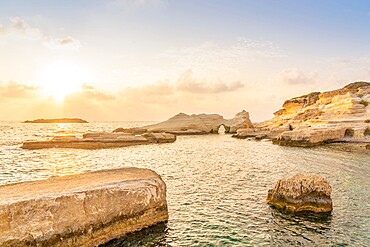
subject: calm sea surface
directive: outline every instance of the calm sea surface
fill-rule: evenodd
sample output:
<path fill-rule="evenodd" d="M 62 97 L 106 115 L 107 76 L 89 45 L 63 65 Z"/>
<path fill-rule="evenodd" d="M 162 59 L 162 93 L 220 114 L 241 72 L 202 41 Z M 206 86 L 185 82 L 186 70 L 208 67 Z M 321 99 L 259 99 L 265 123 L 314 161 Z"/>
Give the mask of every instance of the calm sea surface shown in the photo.
<path fill-rule="evenodd" d="M 290 246 L 370 246 L 370 155 L 368 151 L 352 152 L 324 147 L 309 149 L 282 147 L 274 145 L 269 142 L 259 142 L 233 139 L 229 135 L 179 136 L 176 143 L 138 146 L 100 150 L 48 149 L 40 150 L 24 150 L 19 147 L 24 140 L 44 140 L 56 135 L 71 134 L 80 135 L 88 131 L 111 131 L 118 127 L 132 127 L 147 124 L 149 122 L 116 122 L 81 124 L 25 124 L 13 122 L 0 122 L 0 184 L 4 184 L 79 173 L 95 170 L 128 166 L 133 166 L 153 169 L 160 174 L 167 185 L 167 196 L 170 218 L 168 223 L 156 226 L 111 243 L 110 246 Z M 334 211 L 330 217 L 321 220 L 313 216 L 297 216 L 285 215 L 267 206 L 265 200 L 268 189 L 273 187 L 276 181 L 283 176 L 293 175 L 298 172 L 309 172 L 328 177 L 333 187 L 333 197 Z"/>

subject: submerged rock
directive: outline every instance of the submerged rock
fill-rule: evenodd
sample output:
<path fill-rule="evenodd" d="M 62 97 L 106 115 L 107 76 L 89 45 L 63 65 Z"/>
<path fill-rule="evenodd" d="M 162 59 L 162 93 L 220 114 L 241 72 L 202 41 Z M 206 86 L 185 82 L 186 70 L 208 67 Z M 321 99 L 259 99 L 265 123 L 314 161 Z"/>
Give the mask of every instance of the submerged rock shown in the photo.
<path fill-rule="evenodd" d="M 0 186 L 0 246 L 97 246 L 113 239 L 121 237 L 127 233 L 137 231 L 152 225 L 168 220 L 168 215 L 166 197 L 166 186 L 159 175 L 149 169 L 131 168 L 112 169 L 70 176 L 58 177 L 45 180 L 13 184 Z"/>
<path fill-rule="evenodd" d="M 297 174 L 292 177 L 278 180 L 274 188 L 268 191 L 267 203 L 279 209 L 292 213 L 308 211 L 319 213 L 327 213 L 332 211 L 332 201 L 331 196 L 332 188 L 328 180 L 317 175 L 311 174 Z"/>

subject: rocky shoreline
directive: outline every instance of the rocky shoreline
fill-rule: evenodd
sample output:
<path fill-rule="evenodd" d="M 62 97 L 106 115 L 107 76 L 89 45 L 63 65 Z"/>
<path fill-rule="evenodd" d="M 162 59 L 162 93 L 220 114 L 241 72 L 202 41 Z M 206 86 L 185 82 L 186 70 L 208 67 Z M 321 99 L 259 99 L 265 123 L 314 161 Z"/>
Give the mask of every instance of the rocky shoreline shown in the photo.
<path fill-rule="evenodd" d="M 355 144 L 366 149 L 370 149 L 370 82 L 354 82 L 340 89 L 321 93 L 316 92 L 293 98 L 284 102 L 283 108 L 274 113 L 274 118 L 260 123 L 252 124 L 248 113 L 244 110 L 238 113 L 231 119 L 226 119 L 218 114 L 195 114 L 191 115 L 180 113 L 164 122 L 135 128 L 117 128 L 111 133 L 86 133 L 81 139 L 74 136 L 64 137 L 56 137 L 50 141 L 26 142 L 21 147 L 27 149 L 50 148 L 56 147 L 90 149 L 120 147 L 153 143 L 171 142 L 175 141 L 177 135 L 194 135 L 217 134 L 222 126 L 226 133 L 233 134 L 232 137 L 241 139 L 252 138 L 256 140 L 266 139 L 283 146 L 310 147 L 331 143 L 348 143 Z"/>
<path fill-rule="evenodd" d="M 282 109 L 274 113 L 274 118 L 254 125 L 254 128 L 240 128 L 233 137 L 240 138 L 270 139 L 275 144 L 286 146 L 309 147 L 331 143 L 347 143 L 356 144 L 370 150 L 370 83 L 366 82 L 354 82 L 340 89 L 322 93 L 316 92 L 293 98 L 284 102 Z"/>

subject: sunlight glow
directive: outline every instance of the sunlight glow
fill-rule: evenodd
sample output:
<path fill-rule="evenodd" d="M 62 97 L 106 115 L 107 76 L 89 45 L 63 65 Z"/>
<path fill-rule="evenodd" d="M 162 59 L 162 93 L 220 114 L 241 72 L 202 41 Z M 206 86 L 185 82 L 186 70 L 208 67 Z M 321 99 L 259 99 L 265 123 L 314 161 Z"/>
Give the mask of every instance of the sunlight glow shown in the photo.
<path fill-rule="evenodd" d="M 60 61 L 48 65 L 40 71 L 41 80 L 40 82 L 40 86 L 45 94 L 46 95 L 54 97 L 58 101 L 63 101 L 65 96 L 69 94 L 81 91 L 82 84 L 89 80 L 89 75 L 76 64 L 68 62 Z"/>

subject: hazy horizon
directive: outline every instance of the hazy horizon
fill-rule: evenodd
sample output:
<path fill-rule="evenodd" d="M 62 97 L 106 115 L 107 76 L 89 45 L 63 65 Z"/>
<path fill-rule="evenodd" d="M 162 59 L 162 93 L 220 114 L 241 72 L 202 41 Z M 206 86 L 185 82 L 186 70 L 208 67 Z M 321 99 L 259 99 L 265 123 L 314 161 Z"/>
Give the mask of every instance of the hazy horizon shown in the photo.
<path fill-rule="evenodd" d="M 180 112 L 189 114 L 214 113 L 230 118 L 242 110 L 248 111 L 253 122 L 270 119 L 286 99 L 316 91 L 334 90 L 354 81 L 370 81 L 370 47 L 368 43 L 370 36 L 370 4 L 364 0 L 351 1 L 345 0 L 320 2 L 287 0 L 279 1 L 229 1 L 223 0 L 205 1 L 135 0 L 27 1 L 0 1 L 0 120 L 22 121 L 43 118 L 77 117 L 91 121 L 160 121 L 165 120 Z"/>

